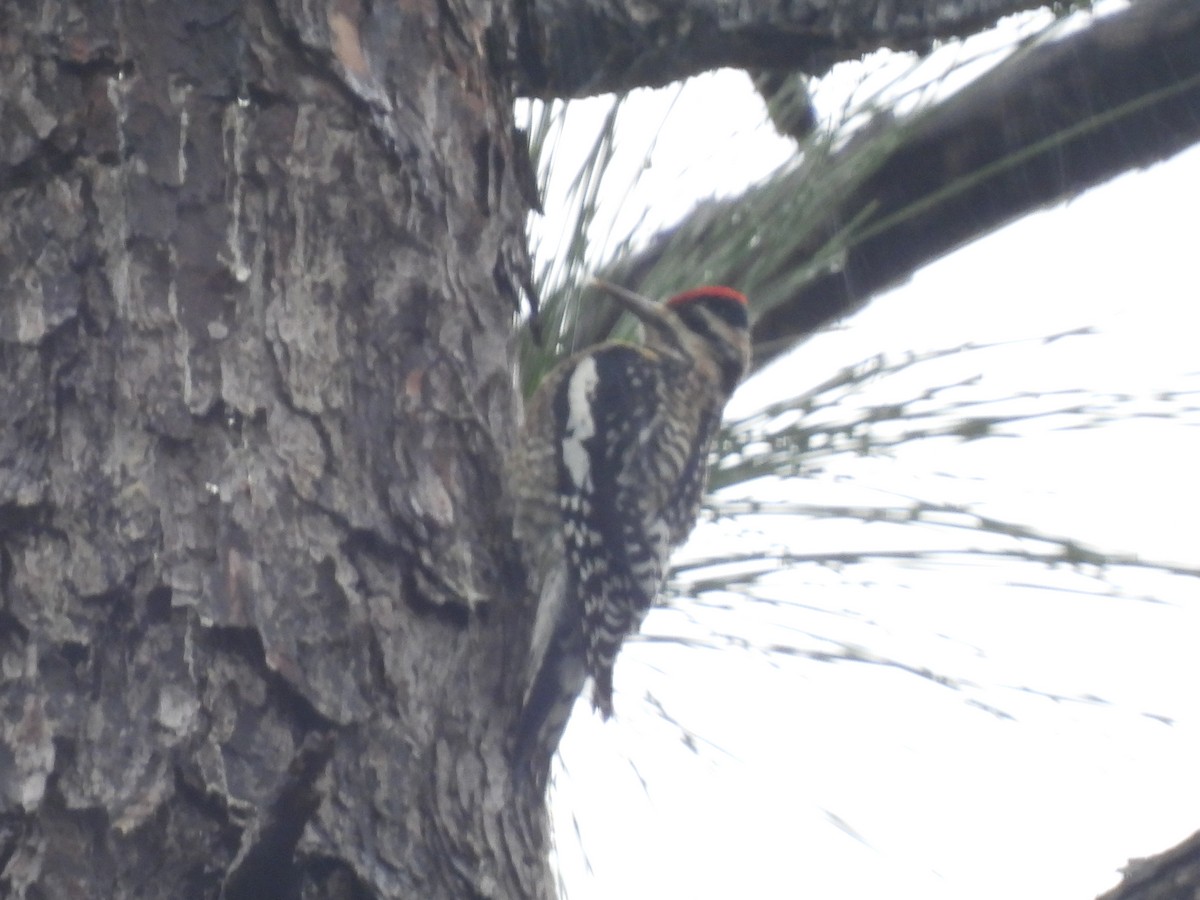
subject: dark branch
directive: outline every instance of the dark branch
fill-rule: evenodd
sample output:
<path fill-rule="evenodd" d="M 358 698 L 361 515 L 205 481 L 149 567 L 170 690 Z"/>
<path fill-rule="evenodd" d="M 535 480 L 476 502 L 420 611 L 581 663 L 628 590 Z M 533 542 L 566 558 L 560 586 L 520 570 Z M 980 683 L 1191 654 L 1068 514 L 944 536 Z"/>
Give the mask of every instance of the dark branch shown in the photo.
<path fill-rule="evenodd" d="M 547 98 L 576 96 L 662 85 L 717 67 L 783 68 L 820 76 L 835 63 L 881 48 L 927 50 L 934 39 L 964 36 L 984 29 L 1005 15 L 1046 5 L 1042 0 L 859 0 L 852 2 L 788 2 L 784 0 L 736 4 L 710 0 L 676 2 L 628 0 L 531 0 L 532 11 L 523 36 L 518 89 L 522 94 Z"/>
<path fill-rule="evenodd" d="M 1131 9 L 1100 19 L 1064 38 L 1029 45 L 947 100 L 900 123 L 882 119 L 846 147 L 804 165 L 734 200 L 705 203 L 684 223 L 658 237 L 645 252 L 622 260 L 605 277 L 652 295 L 663 281 L 677 283 L 679 270 L 702 271 L 706 279 L 738 285 L 763 305 L 754 329 L 756 364 L 760 366 L 829 322 L 840 317 L 942 255 L 1031 211 L 1072 197 L 1123 172 L 1159 162 L 1200 140 L 1200 5 L 1193 0 L 1146 0 Z M 751 227 L 756 250 L 731 252 L 732 236 Z"/>
<path fill-rule="evenodd" d="M 1177 846 L 1154 857 L 1130 860 L 1124 871 L 1124 878 L 1120 885 L 1101 896 L 1098 900 L 1188 900 L 1200 894 L 1200 833 L 1196 833 Z"/>
<path fill-rule="evenodd" d="M 1191 0 L 1149 0 L 1066 38 L 1020 54 L 950 100 L 922 122 L 876 172 L 844 201 L 834 220 L 847 221 L 873 206 L 841 270 L 814 279 L 798 294 L 761 317 L 754 332 L 759 342 L 804 336 L 954 248 L 1042 206 L 1068 199 L 1125 171 L 1158 162 L 1200 140 L 1200 5 Z"/>

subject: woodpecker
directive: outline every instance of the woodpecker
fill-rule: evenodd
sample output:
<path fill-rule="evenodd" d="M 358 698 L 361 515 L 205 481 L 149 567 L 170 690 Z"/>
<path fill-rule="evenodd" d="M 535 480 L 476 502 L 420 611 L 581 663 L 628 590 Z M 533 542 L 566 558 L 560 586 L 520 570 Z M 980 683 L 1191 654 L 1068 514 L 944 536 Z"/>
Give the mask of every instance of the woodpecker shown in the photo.
<path fill-rule="evenodd" d="M 616 341 L 599 344 L 563 360 L 544 379 L 530 401 L 515 459 L 515 531 L 538 603 L 517 740 L 520 755 L 552 751 L 587 677 L 593 680 L 592 704 L 606 720 L 613 714 L 613 667 L 623 641 L 638 629 L 661 588 L 670 553 L 684 541 L 696 522 L 706 481 L 708 454 L 725 405 L 751 360 L 747 298 L 729 287 L 709 286 L 689 290 L 659 304 L 606 283 L 598 283 L 643 323 L 644 339 L 640 345 Z"/>

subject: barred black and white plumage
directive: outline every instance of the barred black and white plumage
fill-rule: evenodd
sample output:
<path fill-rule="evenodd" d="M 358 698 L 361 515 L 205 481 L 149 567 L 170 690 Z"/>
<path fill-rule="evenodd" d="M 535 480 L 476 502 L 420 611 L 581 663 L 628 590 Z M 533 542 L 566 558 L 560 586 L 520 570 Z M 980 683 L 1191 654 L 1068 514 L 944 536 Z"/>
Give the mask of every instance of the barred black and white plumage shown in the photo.
<path fill-rule="evenodd" d="M 611 287 L 610 291 L 644 323 L 645 339 L 641 346 L 611 341 L 570 357 L 549 373 L 530 402 L 513 473 L 517 504 L 516 531 L 538 602 L 518 744 L 552 750 L 587 676 L 593 680 L 593 704 L 606 719 L 613 713 L 613 668 L 623 640 L 637 630 L 662 586 L 670 552 L 682 543 L 695 524 L 705 484 L 708 453 L 725 404 L 749 364 L 748 316 L 745 297 L 729 288 L 707 287 L 689 291 L 659 305 Z"/>

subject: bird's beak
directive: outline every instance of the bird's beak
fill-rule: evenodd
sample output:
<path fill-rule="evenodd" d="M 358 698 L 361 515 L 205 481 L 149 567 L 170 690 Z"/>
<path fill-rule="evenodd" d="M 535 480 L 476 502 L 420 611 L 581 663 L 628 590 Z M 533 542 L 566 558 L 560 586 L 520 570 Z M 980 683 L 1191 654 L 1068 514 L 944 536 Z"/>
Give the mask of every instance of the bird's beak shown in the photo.
<path fill-rule="evenodd" d="M 593 278 L 591 284 L 607 293 L 619 302 L 622 307 L 650 327 L 665 328 L 670 331 L 665 307 L 661 304 L 651 300 L 617 285 L 598 278 Z"/>

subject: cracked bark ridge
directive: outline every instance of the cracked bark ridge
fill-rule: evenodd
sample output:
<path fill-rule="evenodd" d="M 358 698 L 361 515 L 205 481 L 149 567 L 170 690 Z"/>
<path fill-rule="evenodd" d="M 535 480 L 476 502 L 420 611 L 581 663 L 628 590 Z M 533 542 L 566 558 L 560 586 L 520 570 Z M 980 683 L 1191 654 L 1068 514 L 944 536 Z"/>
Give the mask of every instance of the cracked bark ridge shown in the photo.
<path fill-rule="evenodd" d="M 504 662 L 521 638 L 500 466 L 518 420 L 509 337 L 524 270 L 524 199 L 509 93 L 492 71 L 514 52 L 503 3 L 214 2 L 6 3 L 0 11 L 0 521 L 0 889 L 5 896 L 188 897 L 238 896 L 267 877 L 298 896 L 550 896 L 542 799 L 510 790 L 502 747 L 513 691 Z M 327 761 L 312 749 L 313 735 L 331 735 Z"/>

